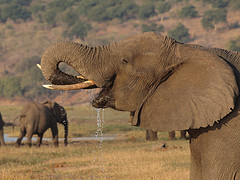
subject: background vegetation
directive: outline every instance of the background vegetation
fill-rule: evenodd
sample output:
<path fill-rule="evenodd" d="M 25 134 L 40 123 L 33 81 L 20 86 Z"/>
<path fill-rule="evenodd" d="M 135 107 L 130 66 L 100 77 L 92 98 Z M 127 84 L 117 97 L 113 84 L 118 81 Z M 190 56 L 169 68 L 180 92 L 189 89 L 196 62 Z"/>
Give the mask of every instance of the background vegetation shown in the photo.
<path fill-rule="evenodd" d="M 153 0 L 149 1 L 143 0 L 87 0 L 68 0 L 64 1 L 60 0 L 0 0 L 0 78 L 0 98 L 11 99 L 16 99 L 16 97 L 23 97 L 29 100 L 51 98 L 59 95 L 59 93 L 50 93 L 40 86 L 45 82 L 40 71 L 34 66 L 39 63 L 42 52 L 49 46 L 55 42 L 65 40 L 71 40 L 88 44 L 93 45 L 105 44 L 110 42 L 119 40 L 137 33 L 149 31 L 156 31 L 171 36 L 181 42 L 198 43 L 204 45 L 210 45 L 235 50 L 239 48 L 238 43 L 234 43 L 238 37 L 233 35 L 240 32 L 238 19 L 240 7 L 240 0 L 219 0 L 215 1 L 199 0 Z M 214 37 L 222 37 L 223 41 L 214 39 Z M 231 31 L 231 38 L 228 32 Z"/>

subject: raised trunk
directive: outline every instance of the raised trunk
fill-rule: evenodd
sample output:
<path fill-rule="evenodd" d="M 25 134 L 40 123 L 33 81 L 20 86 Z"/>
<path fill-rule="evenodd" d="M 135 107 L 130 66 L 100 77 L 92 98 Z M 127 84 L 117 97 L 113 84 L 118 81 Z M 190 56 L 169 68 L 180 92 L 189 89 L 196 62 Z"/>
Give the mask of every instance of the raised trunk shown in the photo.
<path fill-rule="evenodd" d="M 65 131 L 64 140 L 64 145 L 67 146 L 68 142 L 67 140 L 68 136 L 68 123 L 67 121 L 64 125 L 64 133 Z"/>
<path fill-rule="evenodd" d="M 109 54 L 106 52 L 110 50 L 110 46 L 95 47 L 91 47 L 76 43 L 70 42 L 60 42 L 52 46 L 47 49 L 42 56 L 41 63 L 41 69 L 44 76 L 47 80 L 53 84 L 60 85 L 74 84 L 82 82 L 88 79 L 93 81 L 98 87 L 102 87 L 109 78 L 113 75 L 109 72 L 110 68 L 106 68 L 107 66 L 106 61 L 109 64 Z M 70 75 L 63 72 L 58 68 L 59 63 L 64 62 L 70 66 L 85 78 L 79 78 L 76 76 Z"/>

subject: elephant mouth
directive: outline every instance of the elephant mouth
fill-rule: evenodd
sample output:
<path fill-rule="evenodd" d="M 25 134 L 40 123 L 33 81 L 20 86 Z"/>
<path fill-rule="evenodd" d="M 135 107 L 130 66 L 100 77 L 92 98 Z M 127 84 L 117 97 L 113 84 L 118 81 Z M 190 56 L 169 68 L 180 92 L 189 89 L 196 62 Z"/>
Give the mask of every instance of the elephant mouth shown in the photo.
<path fill-rule="evenodd" d="M 78 83 L 67 85 L 42 85 L 43 87 L 54 90 L 73 90 L 84 89 L 88 89 L 97 88 L 96 84 L 91 80 L 87 80 L 84 76 L 77 76 L 77 78 L 82 80 L 84 82 Z M 41 65 L 37 64 L 37 65 L 41 71 Z"/>

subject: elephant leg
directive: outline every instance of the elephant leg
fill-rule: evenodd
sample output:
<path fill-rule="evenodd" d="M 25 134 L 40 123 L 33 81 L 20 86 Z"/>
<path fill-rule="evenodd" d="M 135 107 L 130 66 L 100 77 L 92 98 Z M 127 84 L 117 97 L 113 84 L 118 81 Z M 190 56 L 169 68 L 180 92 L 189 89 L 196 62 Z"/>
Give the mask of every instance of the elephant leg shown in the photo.
<path fill-rule="evenodd" d="M 168 133 L 169 135 L 168 139 L 171 140 L 176 140 L 175 133 L 175 131 L 172 131 Z"/>
<path fill-rule="evenodd" d="M 37 142 L 36 146 L 39 147 L 40 147 L 40 146 L 42 143 L 43 134 L 38 134 Z"/>
<path fill-rule="evenodd" d="M 32 145 L 31 140 L 33 135 L 32 131 L 28 131 L 26 137 L 27 135 L 27 144 L 30 148 Z"/>
<path fill-rule="evenodd" d="M 202 170 L 201 161 L 196 158 L 192 153 L 191 156 L 191 160 L 190 175 L 190 180 L 202 180 Z"/>
<path fill-rule="evenodd" d="M 186 139 L 186 131 L 185 130 L 181 130 L 180 133 L 180 139 Z"/>
<path fill-rule="evenodd" d="M 157 132 L 155 132 L 151 130 L 148 130 L 147 128 L 146 133 L 146 140 L 150 141 L 154 141 L 158 140 L 157 136 Z"/>
<path fill-rule="evenodd" d="M 0 139 L 1 145 L 5 145 L 4 138 L 3 127 L 0 131 Z"/>
<path fill-rule="evenodd" d="M 53 138 L 53 142 L 55 147 L 58 147 L 59 142 L 58 141 L 58 131 L 57 124 L 53 124 L 51 127 L 52 134 Z"/>
<path fill-rule="evenodd" d="M 23 138 L 26 134 L 26 130 L 23 128 L 21 128 L 20 133 L 16 142 L 15 146 L 18 147 L 19 147 Z"/>

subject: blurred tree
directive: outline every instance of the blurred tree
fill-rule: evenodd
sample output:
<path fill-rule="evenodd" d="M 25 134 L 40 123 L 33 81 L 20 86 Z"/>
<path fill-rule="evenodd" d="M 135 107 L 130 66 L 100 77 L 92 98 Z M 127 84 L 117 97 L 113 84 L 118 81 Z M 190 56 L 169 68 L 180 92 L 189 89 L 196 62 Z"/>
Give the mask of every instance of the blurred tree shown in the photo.
<path fill-rule="evenodd" d="M 44 81 L 44 78 L 41 72 L 36 65 L 32 67 L 31 68 L 26 70 L 23 74 L 20 81 L 20 87 L 23 94 L 26 98 L 33 98 L 38 97 L 46 93 L 46 89 L 41 86 L 42 85 L 42 81 Z"/>
<path fill-rule="evenodd" d="M 156 15 L 155 8 L 154 9 L 154 4 L 150 3 L 146 4 L 145 4 L 141 6 L 140 5 L 139 11 L 139 15 L 140 19 L 145 19 L 150 17 Z"/>
<path fill-rule="evenodd" d="M 196 9 L 195 6 L 189 5 L 184 7 L 183 7 L 179 13 L 179 17 L 182 18 L 187 18 L 188 17 L 193 18 L 198 16 L 198 12 L 194 9 Z"/>
<path fill-rule="evenodd" d="M 19 77 L 11 76 L 5 76 L 5 77 L 1 79 L 1 88 L 0 88 L 1 90 L 0 95 L 4 97 L 9 98 L 16 96 L 18 96 L 22 95 L 22 92 L 20 86 L 20 82 L 19 84 L 20 79 Z"/>
<path fill-rule="evenodd" d="M 70 7 L 72 7 L 72 5 L 76 2 L 73 0 L 63 0 L 65 1 L 61 0 L 54 0 L 52 1 L 47 5 L 50 7 L 50 8 L 55 10 L 56 11 L 63 11 Z"/>
<path fill-rule="evenodd" d="M 165 2 L 164 0 L 156 3 L 156 8 L 158 12 L 158 13 L 162 14 L 161 19 L 162 22 L 164 19 L 164 15 L 163 14 L 167 12 L 171 9 L 171 4 L 169 2 Z"/>
<path fill-rule="evenodd" d="M 33 0 L 0 0 L 0 4 L 17 4 L 23 6 L 29 6 L 32 1 Z"/>
<path fill-rule="evenodd" d="M 239 10 L 240 8 L 240 0 L 231 0 L 230 4 L 231 6 L 232 7 L 237 10 Z"/>
<path fill-rule="evenodd" d="M 44 11 L 46 10 L 46 6 L 44 5 L 36 4 L 34 4 L 30 6 L 30 8 L 31 12 L 35 15 L 37 15 L 39 12 Z"/>
<path fill-rule="evenodd" d="M 177 40 L 177 41 L 186 42 L 190 41 L 190 35 L 187 28 L 182 24 L 180 22 L 176 27 L 168 32 L 168 35 L 173 38 Z"/>
<path fill-rule="evenodd" d="M 162 25 L 158 25 L 155 23 L 151 23 L 150 25 L 146 24 L 143 24 L 142 27 L 142 32 L 154 31 L 159 32 L 164 32 L 164 26 Z"/>
<path fill-rule="evenodd" d="M 77 9 L 80 14 L 84 14 L 87 15 L 89 10 L 93 7 L 95 7 L 98 3 L 99 5 L 99 0 L 90 0 L 86 1 L 80 1 L 77 6 L 78 6 Z"/>
<path fill-rule="evenodd" d="M 120 1 L 116 0 L 108 1 L 110 0 L 102 0 L 101 3 L 96 3 L 96 2 L 92 0 L 90 4 L 88 4 L 89 10 L 86 12 L 83 10 L 89 19 L 93 21 L 107 21 L 116 18 L 120 19 L 125 20 L 135 17 L 138 11 L 138 7 L 134 1 L 130 0 L 124 0 Z M 84 5 L 87 6 L 87 4 Z"/>
<path fill-rule="evenodd" d="M 205 12 L 203 17 L 201 21 L 203 27 L 208 30 L 213 29 L 217 23 L 218 24 L 220 22 L 225 22 L 226 20 L 227 10 L 225 9 L 215 9 L 217 10 L 213 10 L 207 11 Z"/>
<path fill-rule="evenodd" d="M 90 20 L 95 21 L 104 21 L 111 20 L 111 18 L 112 17 L 108 16 L 106 5 L 105 7 L 104 4 L 100 4 L 96 6 L 95 6 L 90 9 L 89 10 L 87 14 L 87 16 Z"/>
<path fill-rule="evenodd" d="M 16 66 L 16 72 L 21 74 L 27 70 L 31 68 L 36 66 L 36 64 L 40 64 L 41 58 L 42 57 L 37 56 L 33 56 L 29 58 L 26 58 L 20 61 Z"/>
<path fill-rule="evenodd" d="M 71 29 L 66 30 L 63 34 L 64 37 L 68 37 L 71 41 L 74 37 L 77 38 L 81 38 L 83 41 L 86 36 L 87 36 L 88 32 L 89 31 L 90 31 L 92 27 L 91 26 L 90 24 L 82 22 L 78 21 L 80 22 L 78 22 L 71 27 Z"/>
<path fill-rule="evenodd" d="M 228 45 L 230 50 L 235 51 L 239 51 L 240 53 L 240 37 L 235 38 L 237 39 L 231 40 L 229 41 L 229 45 Z"/>
<path fill-rule="evenodd" d="M 21 19 L 25 21 L 26 21 L 26 20 L 31 18 L 31 12 L 27 9 L 20 5 L 14 4 L 7 4 L 3 6 L 1 6 L 0 13 L 0 19 L 2 22 L 6 22 L 8 18 L 13 20 L 14 21 L 19 20 L 17 19 Z"/>
<path fill-rule="evenodd" d="M 43 17 L 46 23 L 51 26 L 54 27 L 56 26 L 56 19 L 55 21 L 57 13 L 56 12 L 54 9 L 50 9 L 44 12 L 44 16 Z"/>
<path fill-rule="evenodd" d="M 211 3 L 214 8 L 224 8 L 228 5 L 231 0 L 201 0 L 204 2 Z"/>
<path fill-rule="evenodd" d="M 156 7 L 157 11 L 161 14 L 167 12 L 171 9 L 171 4 L 169 2 L 161 1 L 156 3 Z"/>
<path fill-rule="evenodd" d="M 76 23 L 77 23 L 77 22 L 79 19 L 79 14 L 71 8 L 70 8 L 64 13 L 63 20 L 68 26 L 69 27 L 70 27 Z"/>

